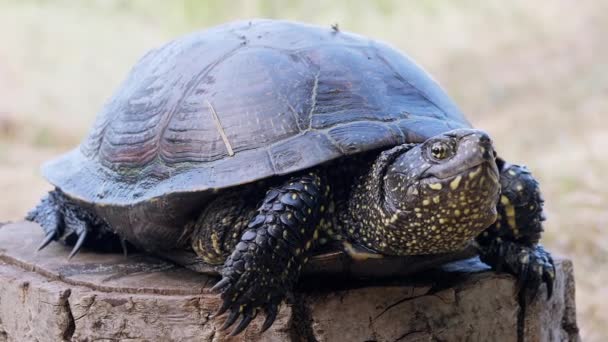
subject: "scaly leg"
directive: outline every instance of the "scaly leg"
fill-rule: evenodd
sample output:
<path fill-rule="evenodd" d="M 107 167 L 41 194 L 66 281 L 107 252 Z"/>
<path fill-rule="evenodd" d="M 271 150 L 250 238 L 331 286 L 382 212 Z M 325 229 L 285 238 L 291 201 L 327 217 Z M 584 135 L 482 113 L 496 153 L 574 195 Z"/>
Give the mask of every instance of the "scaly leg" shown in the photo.
<path fill-rule="evenodd" d="M 213 289 L 220 290 L 223 303 L 217 314 L 230 311 L 222 329 L 230 327 L 242 315 L 242 319 L 231 335 L 236 335 L 245 329 L 261 308 L 267 316 L 261 331 L 268 329 L 276 317 L 279 304 L 293 288 L 319 234 L 317 224 L 324 209 L 325 201 L 330 189 L 320 176 L 313 172 L 303 175 L 294 177 L 280 187 L 269 190 L 257 212 L 242 235 L 235 249 L 225 262 L 222 272 L 222 280 L 215 285 Z"/>

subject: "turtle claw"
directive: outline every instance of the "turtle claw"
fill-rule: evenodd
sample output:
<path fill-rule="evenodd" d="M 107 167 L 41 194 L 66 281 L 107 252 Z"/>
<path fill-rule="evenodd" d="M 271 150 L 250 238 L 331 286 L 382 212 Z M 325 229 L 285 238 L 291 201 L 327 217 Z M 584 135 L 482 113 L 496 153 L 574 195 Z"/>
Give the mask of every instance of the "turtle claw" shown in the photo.
<path fill-rule="evenodd" d="M 228 317 L 225 321 L 220 330 L 225 330 L 227 329 L 234 324 L 239 316 L 239 312 L 237 311 L 231 311 Z"/>
<path fill-rule="evenodd" d="M 79 234 L 78 239 L 68 257 L 68 260 L 70 260 L 79 252 L 83 245 L 86 239 L 87 235 L 87 230 L 83 230 L 82 233 Z"/>
<path fill-rule="evenodd" d="M 230 336 L 234 336 L 237 335 L 243 331 L 250 323 L 256 315 L 256 311 L 252 312 L 252 310 L 248 310 L 243 316 L 242 320 L 241 321 L 237 327 L 230 333 Z"/>
<path fill-rule="evenodd" d="M 265 310 L 266 316 L 265 320 L 259 332 L 263 332 L 269 329 L 270 327 L 274 322 L 277 316 L 278 310 L 278 309 L 276 304 L 272 304 Z"/>
<path fill-rule="evenodd" d="M 519 269 L 517 273 L 516 287 L 518 294 L 525 288 L 527 280 L 529 279 L 530 266 L 529 256 L 525 253 L 519 257 Z"/>
<path fill-rule="evenodd" d="M 553 265 L 553 262 L 551 260 L 552 266 L 552 268 L 543 273 L 543 281 L 546 285 L 547 289 L 547 300 L 551 299 L 553 292 L 554 283 L 555 277 L 555 269 Z"/>
<path fill-rule="evenodd" d="M 231 337 L 237 335 L 243 331 L 257 315 L 257 308 L 253 309 L 244 305 L 240 305 L 237 309 L 233 307 L 230 311 L 228 316 L 224 322 L 220 330 L 225 330 L 231 327 L 237 320 L 241 316 L 243 317 L 237 326 L 230 334 Z"/>
<path fill-rule="evenodd" d="M 228 278 L 222 278 L 219 282 L 214 285 L 211 289 L 212 292 L 218 292 L 220 291 L 228 285 L 230 284 L 230 279 Z"/>
<path fill-rule="evenodd" d="M 232 304 L 230 301 L 224 301 L 222 305 L 216 312 L 214 315 L 214 317 L 220 316 L 228 310 Z"/>
<path fill-rule="evenodd" d="M 48 234 L 47 234 L 37 249 L 37 251 L 40 251 L 46 247 L 56 238 L 57 234 L 57 232 L 52 232 Z"/>

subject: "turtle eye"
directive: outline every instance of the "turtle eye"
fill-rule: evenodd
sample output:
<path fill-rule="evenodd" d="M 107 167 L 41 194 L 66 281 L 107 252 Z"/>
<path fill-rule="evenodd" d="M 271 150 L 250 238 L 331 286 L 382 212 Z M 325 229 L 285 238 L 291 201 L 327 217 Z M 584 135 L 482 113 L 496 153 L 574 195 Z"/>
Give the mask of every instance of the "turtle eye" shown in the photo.
<path fill-rule="evenodd" d="M 438 160 L 442 160 L 448 157 L 449 151 L 449 146 L 445 143 L 440 141 L 432 144 L 431 149 L 431 154 L 434 159 Z"/>

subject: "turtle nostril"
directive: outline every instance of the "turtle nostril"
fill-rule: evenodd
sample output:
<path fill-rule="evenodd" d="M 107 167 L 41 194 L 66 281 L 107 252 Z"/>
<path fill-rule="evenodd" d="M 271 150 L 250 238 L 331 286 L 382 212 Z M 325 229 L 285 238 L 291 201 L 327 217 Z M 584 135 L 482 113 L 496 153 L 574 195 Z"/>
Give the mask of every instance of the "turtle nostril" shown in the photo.
<path fill-rule="evenodd" d="M 495 158 L 495 152 L 491 149 L 485 148 L 482 155 L 483 159 L 488 160 L 494 160 Z"/>
<path fill-rule="evenodd" d="M 493 145 L 492 141 L 489 136 L 488 136 L 484 134 L 479 136 L 479 144 L 487 150 L 493 150 Z"/>
<path fill-rule="evenodd" d="M 480 143 L 485 144 L 491 144 L 492 142 L 489 136 L 485 134 L 481 134 L 479 137 L 479 139 Z"/>

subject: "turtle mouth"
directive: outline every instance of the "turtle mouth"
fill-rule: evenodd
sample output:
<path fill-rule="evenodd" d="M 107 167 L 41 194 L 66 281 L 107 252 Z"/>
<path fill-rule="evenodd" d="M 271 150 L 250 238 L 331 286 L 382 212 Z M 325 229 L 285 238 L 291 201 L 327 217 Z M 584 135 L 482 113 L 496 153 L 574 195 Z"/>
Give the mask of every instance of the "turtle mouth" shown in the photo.
<path fill-rule="evenodd" d="M 425 172 L 420 179 L 421 183 L 429 184 L 444 183 L 450 183 L 458 177 L 462 177 L 466 176 L 469 178 L 474 178 L 480 174 L 485 174 L 489 179 L 492 183 L 499 183 L 499 174 L 498 169 L 495 162 L 486 160 L 484 160 L 474 165 L 444 177 L 440 177 L 431 172 Z"/>

